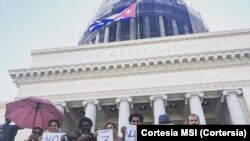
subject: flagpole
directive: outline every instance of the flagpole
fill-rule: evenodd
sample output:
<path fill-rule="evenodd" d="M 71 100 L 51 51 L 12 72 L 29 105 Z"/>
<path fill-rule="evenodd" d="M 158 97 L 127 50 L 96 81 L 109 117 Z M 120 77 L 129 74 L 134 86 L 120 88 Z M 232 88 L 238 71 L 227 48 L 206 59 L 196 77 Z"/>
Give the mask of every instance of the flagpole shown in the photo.
<path fill-rule="evenodd" d="M 139 4 L 138 0 L 136 0 L 137 5 L 136 3 L 136 8 L 137 12 L 136 10 L 137 18 L 137 40 L 141 39 L 140 38 L 140 34 L 139 29 L 140 28 L 139 23 L 140 22 L 139 19 Z"/>

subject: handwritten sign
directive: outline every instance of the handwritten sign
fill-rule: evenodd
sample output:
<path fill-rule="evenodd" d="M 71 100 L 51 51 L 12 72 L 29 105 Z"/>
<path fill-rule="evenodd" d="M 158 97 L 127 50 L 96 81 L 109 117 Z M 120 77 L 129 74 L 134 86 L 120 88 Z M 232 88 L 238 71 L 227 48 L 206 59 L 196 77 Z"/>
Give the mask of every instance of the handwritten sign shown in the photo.
<path fill-rule="evenodd" d="M 97 141 L 113 141 L 113 130 L 109 129 L 105 130 L 99 130 L 98 132 Z"/>
<path fill-rule="evenodd" d="M 43 133 L 42 137 L 42 141 L 61 141 L 61 137 L 66 134 L 64 133 Z"/>
<path fill-rule="evenodd" d="M 129 125 L 126 127 L 125 140 L 126 141 L 136 141 L 136 132 L 137 128 L 136 130 L 136 125 Z"/>

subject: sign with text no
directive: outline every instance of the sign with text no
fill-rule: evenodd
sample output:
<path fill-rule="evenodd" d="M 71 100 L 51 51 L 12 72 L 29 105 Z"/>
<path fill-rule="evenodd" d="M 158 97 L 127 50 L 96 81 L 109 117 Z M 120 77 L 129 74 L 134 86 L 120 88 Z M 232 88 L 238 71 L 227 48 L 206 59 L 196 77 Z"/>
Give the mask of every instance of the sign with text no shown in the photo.
<path fill-rule="evenodd" d="M 66 134 L 64 133 L 43 133 L 42 140 L 43 141 L 61 141 L 61 137 Z"/>

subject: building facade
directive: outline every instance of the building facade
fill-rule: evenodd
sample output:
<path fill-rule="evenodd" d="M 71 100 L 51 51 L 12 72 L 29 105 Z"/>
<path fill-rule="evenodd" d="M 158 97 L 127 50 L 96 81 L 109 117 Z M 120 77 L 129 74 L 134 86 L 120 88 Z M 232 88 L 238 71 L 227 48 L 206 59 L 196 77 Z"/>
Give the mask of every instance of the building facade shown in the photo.
<path fill-rule="evenodd" d="M 72 130 L 76 127 L 79 117 L 84 116 L 90 117 L 94 122 L 95 129 L 101 129 L 103 125 L 106 121 L 112 121 L 118 124 L 119 127 L 128 124 L 128 117 L 131 112 L 139 112 L 144 114 L 146 124 L 156 124 L 160 114 L 167 113 L 175 124 L 183 124 L 187 117 L 191 113 L 195 113 L 200 116 L 202 124 L 249 124 L 250 112 L 250 29 L 241 30 L 222 32 L 193 34 L 167 37 L 102 44 L 39 50 L 32 51 L 32 61 L 30 67 L 21 69 L 11 70 L 8 72 L 19 89 L 16 99 L 20 99 L 29 96 L 35 96 L 51 100 L 66 116 L 64 123 L 64 130 Z M 18 134 L 18 139 L 23 139 L 24 134 Z M 2 104 L 2 111 L 4 108 L 4 104 Z"/>
<path fill-rule="evenodd" d="M 145 124 L 157 124 L 159 114 L 168 114 L 173 124 L 185 124 L 185 121 L 190 113 L 195 113 L 200 116 L 201 124 L 250 124 L 250 29 L 209 33 L 199 12 L 188 6 L 181 0 L 137 0 L 137 17 L 126 21 L 119 21 L 111 24 L 96 32 L 90 33 L 86 30 L 79 42 L 78 46 L 31 51 L 32 61 L 29 67 L 8 71 L 19 90 L 16 99 L 20 99 L 30 96 L 35 96 L 51 100 L 57 108 L 61 110 L 66 115 L 63 126 L 65 132 L 75 130 L 80 117 L 85 116 L 92 119 L 95 129 L 101 129 L 106 121 L 112 121 L 117 124 L 119 128 L 128 124 L 128 118 L 131 112 L 138 112 L 144 114 Z M 104 0 L 94 20 L 102 19 L 120 11 L 135 0 Z M 31 131 L 20 130 L 16 139 L 18 141 L 27 139 Z M 0 103 L 1 122 L 4 122 L 5 103 Z"/>
<path fill-rule="evenodd" d="M 131 40 L 149 38 L 189 34 L 206 32 L 208 31 L 199 12 L 194 9 L 186 4 L 183 0 L 137 0 L 137 3 L 136 17 L 129 20 L 123 20 L 115 22 L 95 32 L 90 33 L 88 27 L 83 34 L 79 42 L 79 45 L 88 44 L 92 44 L 112 42 Z M 125 8 L 130 4 L 136 1 L 136 0 L 103 0 L 103 1 L 96 16 L 93 21 L 99 20 L 110 16 L 121 11 Z"/>

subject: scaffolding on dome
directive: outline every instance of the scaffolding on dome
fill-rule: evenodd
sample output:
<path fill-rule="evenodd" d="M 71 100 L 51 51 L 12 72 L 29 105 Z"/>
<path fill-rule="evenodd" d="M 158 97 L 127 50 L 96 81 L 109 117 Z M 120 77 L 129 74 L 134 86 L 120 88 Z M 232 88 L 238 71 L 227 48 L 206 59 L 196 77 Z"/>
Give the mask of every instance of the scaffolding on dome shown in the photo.
<path fill-rule="evenodd" d="M 111 42 L 131 40 L 148 38 L 152 38 L 166 36 L 170 36 L 188 34 L 199 33 L 204 32 L 208 32 L 208 28 L 205 26 L 204 22 L 200 13 L 190 6 L 187 6 L 183 0 L 137 0 L 136 18 L 133 20 L 123 20 L 119 22 L 115 22 L 109 25 L 109 36 L 106 42 Z M 130 4 L 136 1 L 136 0 L 103 0 L 94 20 L 99 20 L 107 17 L 111 15 L 119 12 L 124 9 Z M 96 32 L 90 33 L 89 28 L 88 26 L 78 44 L 81 45 L 86 44 L 105 43 L 105 27 L 104 27 Z M 97 38 L 97 34 L 99 34 L 98 40 Z M 160 20 L 162 19 L 163 23 Z"/>

